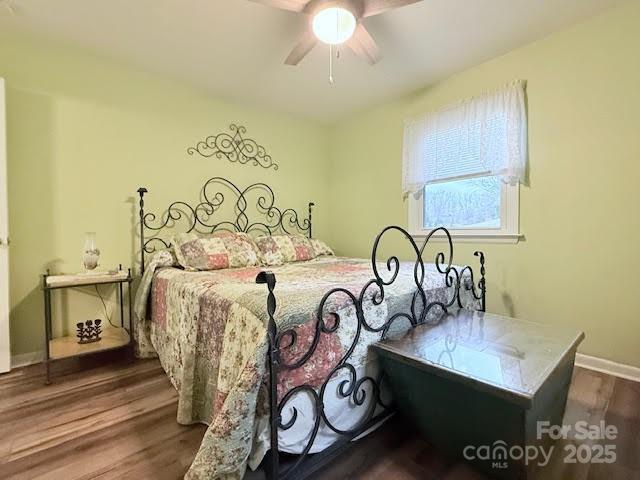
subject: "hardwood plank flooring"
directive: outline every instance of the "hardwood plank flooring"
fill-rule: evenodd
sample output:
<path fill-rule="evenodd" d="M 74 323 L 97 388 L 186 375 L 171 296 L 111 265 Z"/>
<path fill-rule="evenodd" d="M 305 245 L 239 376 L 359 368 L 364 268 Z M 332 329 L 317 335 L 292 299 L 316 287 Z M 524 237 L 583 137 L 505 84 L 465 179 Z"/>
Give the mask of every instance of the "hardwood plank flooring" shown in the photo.
<path fill-rule="evenodd" d="M 117 479 L 125 478 L 163 480 L 181 478 L 193 459 L 206 428 L 202 425 L 180 426 L 176 421 L 177 395 L 157 361 L 114 361 L 114 354 L 105 354 L 94 359 L 70 360 L 54 364 L 53 385 L 43 386 L 43 366 L 30 366 L 0 376 L 0 479 L 47 479 L 58 480 Z M 602 420 L 617 427 L 619 432 L 616 444 L 617 461 L 613 464 L 567 464 L 562 461 L 563 455 L 555 455 L 539 478 L 599 480 L 640 479 L 640 384 L 576 367 L 564 422 L 572 424 L 581 419 L 595 425 Z M 415 480 L 419 479 L 472 480 L 485 478 L 465 464 L 444 458 L 398 417 L 361 441 L 317 475 L 315 479 Z M 578 441 L 571 439 L 557 443 L 557 454 L 566 445 Z M 254 472 L 246 478 L 264 478 L 260 472 Z"/>

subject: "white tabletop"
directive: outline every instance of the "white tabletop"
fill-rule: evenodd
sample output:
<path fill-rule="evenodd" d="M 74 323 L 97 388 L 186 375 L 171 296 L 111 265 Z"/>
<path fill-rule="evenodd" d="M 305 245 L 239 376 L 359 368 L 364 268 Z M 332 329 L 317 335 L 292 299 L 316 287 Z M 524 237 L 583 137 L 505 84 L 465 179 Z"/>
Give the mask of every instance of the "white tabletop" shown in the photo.
<path fill-rule="evenodd" d="M 81 273 L 57 275 L 51 275 L 46 277 L 46 286 L 51 288 L 79 286 L 81 285 L 107 283 L 126 281 L 129 275 L 128 271 L 124 270 L 122 270 L 112 273 L 104 271 L 100 272 Z"/>

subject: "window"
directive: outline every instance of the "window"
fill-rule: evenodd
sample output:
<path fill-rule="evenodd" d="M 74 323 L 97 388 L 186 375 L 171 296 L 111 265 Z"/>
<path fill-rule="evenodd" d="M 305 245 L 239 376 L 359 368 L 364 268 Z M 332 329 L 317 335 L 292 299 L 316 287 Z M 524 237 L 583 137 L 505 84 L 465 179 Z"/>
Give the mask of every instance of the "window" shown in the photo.
<path fill-rule="evenodd" d="M 475 239 L 490 238 L 505 241 L 517 241 L 519 234 L 519 183 L 523 181 L 526 162 L 526 120 L 524 104 L 524 82 L 516 82 L 495 92 L 447 107 L 408 122 L 405 126 L 403 161 L 403 191 L 409 198 L 409 225 L 412 235 L 423 235 L 437 227 L 444 226 L 455 236 Z"/>
<path fill-rule="evenodd" d="M 454 237 L 473 240 L 486 239 L 496 241 L 515 242 L 520 237 L 518 227 L 519 187 L 506 184 L 498 177 L 490 176 L 475 179 L 457 180 L 428 185 L 415 197 L 409 197 L 409 216 L 410 232 L 415 236 L 424 235 L 436 227 L 445 226 Z"/>
<path fill-rule="evenodd" d="M 429 185 L 425 187 L 423 194 L 423 226 L 430 229 L 443 225 L 456 229 L 463 228 L 467 229 L 474 228 L 497 229 L 501 228 L 501 210 L 502 198 L 500 181 L 497 176 L 474 179 L 461 180 Z"/>

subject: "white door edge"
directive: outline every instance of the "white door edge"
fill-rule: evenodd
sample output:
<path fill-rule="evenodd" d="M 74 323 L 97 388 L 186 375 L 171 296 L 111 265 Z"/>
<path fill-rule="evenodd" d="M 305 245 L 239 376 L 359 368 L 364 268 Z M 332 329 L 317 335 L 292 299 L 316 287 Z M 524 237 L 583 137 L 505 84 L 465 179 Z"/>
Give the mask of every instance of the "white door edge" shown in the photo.
<path fill-rule="evenodd" d="M 9 237 L 8 226 L 8 197 L 6 133 L 5 84 L 4 80 L 0 77 L 0 243 L 0 364 L 0 373 L 10 371 L 11 356 L 10 347 L 9 302 L 9 250 L 8 241 Z"/>

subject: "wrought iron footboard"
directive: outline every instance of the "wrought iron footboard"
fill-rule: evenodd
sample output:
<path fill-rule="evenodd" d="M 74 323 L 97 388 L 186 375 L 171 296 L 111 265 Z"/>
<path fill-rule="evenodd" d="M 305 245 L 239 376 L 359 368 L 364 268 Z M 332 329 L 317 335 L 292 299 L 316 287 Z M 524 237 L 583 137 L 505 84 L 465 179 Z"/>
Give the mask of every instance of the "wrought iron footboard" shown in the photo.
<path fill-rule="evenodd" d="M 358 377 L 357 369 L 350 361 L 363 332 L 372 332 L 384 339 L 396 322 L 404 320 L 412 327 L 436 320 L 453 308 L 470 307 L 463 304 L 462 292 L 467 291 L 474 302 L 475 309 L 484 311 L 486 306 L 485 261 L 483 252 L 476 251 L 480 266 L 480 280 L 475 283 L 473 269 L 469 265 L 460 269 L 452 265 L 453 257 L 453 244 L 450 233 L 444 228 L 438 228 L 430 232 L 419 246 L 407 231 L 397 226 L 388 226 L 378 235 L 373 245 L 371 262 L 374 278 L 368 281 L 357 296 L 344 287 L 333 288 L 324 295 L 318 307 L 314 332 L 309 349 L 289 364 L 283 359 L 284 353 L 295 346 L 298 340 L 295 328 L 279 329 L 274 319 L 276 308 L 276 276 L 270 272 L 260 272 L 255 282 L 267 285 L 268 338 L 269 344 L 268 357 L 269 379 L 270 436 L 271 444 L 278 446 L 278 431 L 291 429 L 298 419 L 298 410 L 292 406 L 290 418 L 283 419 L 282 413 L 288 402 L 298 393 L 305 392 L 312 400 L 314 412 L 313 427 L 308 441 L 300 455 L 287 467 L 281 466 L 279 449 L 272 447 L 266 461 L 266 471 L 268 479 L 301 479 L 312 473 L 328 460 L 338 454 L 346 444 L 392 414 L 394 407 L 383 399 L 383 375 Z M 342 319 L 337 311 L 327 311 L 331 299 L 338 295 L 345 296 L 355 310 L 357 325 L 350 345 L 319 387 L 305 384 L 291 388 L 278 400 L 278 376 L 281 372 L 303 368 L 316 351 L 322 334 L 337 334 Z M 381 239 L 390 231 L 401 233 L 409 243 L 415 254 L 413 269 L 414 292 L 405 310 L 390 314 L 382 324 L 373 325 L 366 319 L 365 304 L 380 305 L 385 301 L 385 293 L 397 279 L 402 265 L 397 255 L 386 259 L 386 273 L 382 275 L 377 259 Z M 346 374 L 346 378 L 338 384 L 337 395 L 366 410 L 356 425 L 345 428 L 334 424 L 325 411 L 325 397 L 329 383 L 337 374 Z M 436 233 L 444 236 L 447 252 L 438 252 L 435 257 L 435 269 L 443 278 L 449 297 L 429 302 L 424 287 L 426 272 L 423 256 L 427 246 Z M 322 425 L 339 435 L 339 440 L 331 447 L 310 457 L 310 451 Z M 372 396 L 367 403 L 367 390 Z"/>

